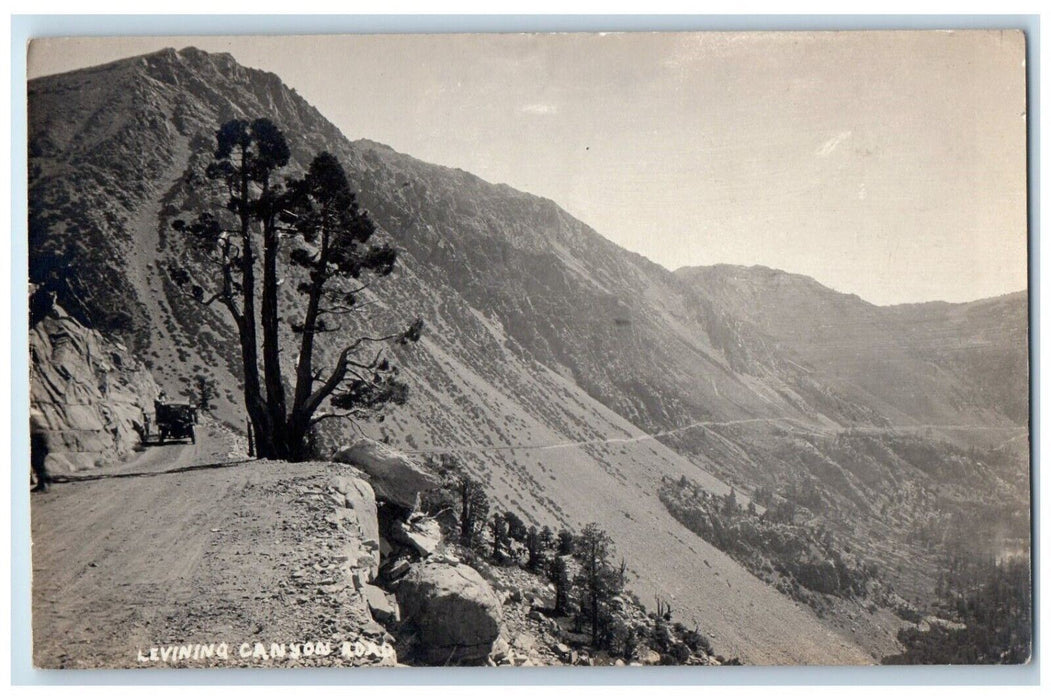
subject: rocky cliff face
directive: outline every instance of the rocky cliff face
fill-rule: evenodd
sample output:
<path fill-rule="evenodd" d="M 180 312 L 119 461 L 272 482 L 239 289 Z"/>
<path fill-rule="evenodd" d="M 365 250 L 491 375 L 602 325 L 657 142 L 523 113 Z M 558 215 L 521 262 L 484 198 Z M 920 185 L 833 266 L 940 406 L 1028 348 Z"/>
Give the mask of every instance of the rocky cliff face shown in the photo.
<path fill-rule="evenodd" d="M 43 433 L 47 455 L 44 464 L 52 475 L 64 475 L 113 463 L 127 457 L 140 442 L 145 410 L 151 411 L 159 390 L 150 374 L 125 346 L 81 325 L 60 306 L 55 305 L 33 324 L 29 331 L 31 411 L 34 432 Z"/>
<path fill-rule="evenodd" d="M 1017 397 L 990 373 L 1012 351 L 1009 387 L 1019 385 L 1018 333 L 985 332 L 978 355 L 877 352 L 859 358 L 864 333 L 851 346 L 833 342 L 861 323 L 888 340 L 907 327 L 925 326 L 928 337 L 968 334 L 974 314 L 917 309 L 895 311 L 903 320 L 891 324 L 812 282 L 784 287 L 712 274 L 702 280 L 670 272 L 607 241 L 550 202 L 452 169 L 429 165 L 367 140 L 350 141 L 276 76 L 238 66 L 230 57 L 189 49 L 157 53 L 29 83 L 31 278 L 55 291 L 78 320 L 119 334 L 140 351 L 162 387 L 177 395 L 188 375 L 207 374 L 222 387 L 217 413 L 232 425 L 242 425 L 235 335 L 226 317 L 181 298 L 162 272 L 175 260 L 206 280 L 209 270 L 195 250 L 171 231 L 172 220 L 207 203 L 199 175 L 209 156 L 215 128 L 228 118 L 269 116 L 288 134 L 293 152 L 289 172 L 301 170 L 320 149 L 337 154 L 384 237 L 401 250 L 396 273 L 370 298 L 369 317 L 347 331 L 390 329 L 418 316 L 428 323 L 423 341 L 400 357 L 412 394 L 408 404 L 368 432 L 412 452 L 458 452 L 495 498 L 541 524 L 599 522 L 632 566 L 629 585 L 648 601 L 657 593 L 713 631 L 721 652 L 753 662 L 834 662 L 869 658 L 850 642 L 828 638 L 825 626 L 671 519 L 656 496 L 662 478 L 686 475 L 714 493 L 810 477 L 820 484 L 825 500 L 848 519 L 869 518 L 873 535 L 900 544 L 916 516 L 948 490 L 961 493 L 991 486 L 990 493 L 1027 496 L 1025 453 L 1010 453 L 1011 479 L 967 453 L 937 473 L 924 468 L 943 442 L 996 447 L 1025 432 Z M 903 427 L 924 446 L 883 458 L 876 450 L 838 443 L 839 432 L 862 429 L 878 437 Z M 966 433 L 925 428 L 940 423 L 989 426 L 994 430 Z M 283 314 L 295 319 L 294 278 L 283 284 Z M 892 530 L 883 527 L 881 510 L 902 508 Z M 323 365 L 342 338 L 330 337 L 321 349 Z M 794 316 L 775 305 L 780 297 L 798 300 Z M 294 356 L 294 335 L 287 333 L 283 349 L 288 363 Z M 1014 320 L 1021 298 L 1002 302 Z M 856 380 L 871 373 L 874 386 Z"/>

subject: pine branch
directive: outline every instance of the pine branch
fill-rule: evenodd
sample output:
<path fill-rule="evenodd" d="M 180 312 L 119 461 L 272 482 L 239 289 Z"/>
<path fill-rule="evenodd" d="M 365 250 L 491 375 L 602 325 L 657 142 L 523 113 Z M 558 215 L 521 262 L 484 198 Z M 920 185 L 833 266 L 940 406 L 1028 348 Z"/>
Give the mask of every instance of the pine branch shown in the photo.
<path fill-rule="evenodd" d="M 346 375 L 349 365 L 363 369 L 371 369 L 371 367 L 350 360 L 350 354 L 365 343 L 385 342 L 396 338 L 403 334 L 396 333 L 382 337 L 363 336 L 343 349 L 330 375 L 323 385 L 313 392 L 306 401 L 305 409 L 308 415 L 312 415 L 322 401 L 335 391 Z"/>
<path fill-rule="evenodd" d="M 355 409 L 342 413 L 330 413 L 322 414 L 311 419 L 310 424 L 311 426 L 315 426 L 325 420 L 332 419 L 346 419 L 361 418 L 367 416 L 368 412 L 363 409 Z"/>

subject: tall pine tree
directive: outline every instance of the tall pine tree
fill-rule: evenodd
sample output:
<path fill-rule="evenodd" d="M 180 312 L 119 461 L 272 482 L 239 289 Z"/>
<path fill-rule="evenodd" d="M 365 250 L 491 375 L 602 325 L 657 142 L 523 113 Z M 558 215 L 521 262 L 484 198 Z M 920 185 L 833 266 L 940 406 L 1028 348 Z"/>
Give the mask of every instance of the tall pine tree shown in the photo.
<path fill-rule="evenodd" d="M 361 292 L 392 272 L 397 256 L 391 246 L 371 242 L 377 227 L 359 206 L 339 160 L 327 152 L 316 156 L 304 177 L 283 182 L 278 172 L 289 163 L 290 150 L 282 132 L 268 119 L 226 121 L 216 133 L 216 149 L 206 171 L 207 178 L 220 185 L 225 198 L 224 207 L 200 212 L 192 222 L 173 221 L 173 228 L 188 235 L 217 267 L 210 290 L 195 282 L 187 268 L 175 266 L 170 270 L 173 281 L 206 306 L 216 302 L 227 309 L 237 329 L 241 350 L 245 406 L 255 434 L 258 457 L 297 460 L 306 459 L 309 433 L 319 421 L 329 418 L 360 418 L 381 410 L 387 403 L 404 403 L 408 388 L 397 379 L 398 371 L 380 351 L 365 353 L 371 346 L 392 342 L 404 344 L 419 340 L 423 321 L 417 320 L 404 330 L 380 336 L 363 335 L 345 339 L 333 365 L 323 372 L 315 367 L 316 339 L 319 333 L 343 333 L 343 329 L 329 319 L 357 312 Z M 306 301 L 302 319 L 291 324 L 300 340 L 291 407 L 287 401 L 280 349 L 279 266 L 282 243 L 295 245 L 288 257 L 292 265 L 305 270 L 308 279 L 297 288 Z M 317 414 L 327 400 L 333 410 Z M 262 271 L 261 287 L 257 289 L 257 265 Z M 259 356 L 259 329 L 262 333 L 262 363 Z"/>

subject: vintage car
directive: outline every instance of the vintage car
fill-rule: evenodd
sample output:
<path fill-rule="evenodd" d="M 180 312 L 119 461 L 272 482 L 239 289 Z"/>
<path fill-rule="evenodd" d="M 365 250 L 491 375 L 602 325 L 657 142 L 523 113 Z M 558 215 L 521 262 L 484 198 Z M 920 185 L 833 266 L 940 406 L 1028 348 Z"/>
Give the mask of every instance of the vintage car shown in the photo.
<path fill-rule="evenodd" d="M 190 443 L 195 443 L 195 427 L 197 416 L 197 408 L 187 403 L 164 403 L 157 401 L 155 405 L 155 414 L 156 426 L 159 436 L 159 442 L 163 443 L 169 439 L 176 440 L 189 439 Z"/>

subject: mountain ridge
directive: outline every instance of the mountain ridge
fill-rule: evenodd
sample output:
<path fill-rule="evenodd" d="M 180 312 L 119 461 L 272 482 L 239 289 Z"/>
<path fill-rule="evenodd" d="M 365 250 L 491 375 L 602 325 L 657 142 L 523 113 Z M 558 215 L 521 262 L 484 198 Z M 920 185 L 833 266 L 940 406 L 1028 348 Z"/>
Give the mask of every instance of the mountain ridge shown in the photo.
<path fill-rule="evenodd" d="M 853 297 L 869 305 L 885 309 L 900 307 L 917 307 L 927 305 L 936 305 L 959 306 L 1007 298 L 1014 298 L 1028 295 L 1028 289 L 1010 291 L 995 295 L 959 301 L 948 301 L 941 299 L 932 299 L 879 304 L 869 300 L 856 293 L 839 290 L 809 274 L 791 271 L 762 264 L 722 263 L 712 263 L 704 265 L 682 265 L 670 271 L 677 276 L 688 276 L 695 271 L 718 270 L 736 271 L 742 273 L 759 273 L 763 274 L 776 273 L 797 279 L 801 281 L 815 284 L 833 293 L 848 297 Z"/>

